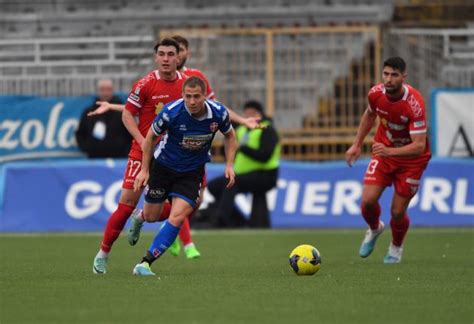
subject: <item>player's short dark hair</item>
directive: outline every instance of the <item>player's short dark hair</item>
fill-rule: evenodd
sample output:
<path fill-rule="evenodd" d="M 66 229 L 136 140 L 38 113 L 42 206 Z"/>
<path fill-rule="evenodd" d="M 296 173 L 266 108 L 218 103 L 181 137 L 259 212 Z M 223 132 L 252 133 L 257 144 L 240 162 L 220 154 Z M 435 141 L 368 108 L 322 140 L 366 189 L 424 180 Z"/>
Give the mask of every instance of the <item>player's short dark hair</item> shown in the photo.
<path fill-rule="evenodd" d="M 384 67 L 388 66 L 389 67 L 393 68 L 394 70 L 398 70 L 402 73 L 404 73 L 406 69 L 406 64 L 404 60 L 400 57 L 391 57 L 384 61 L 383 66 Z"/>
<path fill-rule="evenodd" d="M 189 43 L 187 39 L 180 35 L 175 35 L 170 38 L 174 40 L 179 44 L 182 45 L 187 49 L 189 48 Z"/>
<path fill-rule="evenodd" d="M 154 52 L 157 53 L 159 46 L 172 46 L 176 48 L 176 52 L 179 53 L 179 45 L 174 39 L 168 38 L 164 38 L 156 43 L 154 46 Z"/>
<path fill-rule="evenodd" d="M 183 85 L 183 92 L 186 87 L 190 87 L 193 88 L 197 86 L 201 87 L 201 91 L 204 95 L 205 94 L 207 90 L 206 87 L 206 83 L 200 78 L 195 76 L 189 77 L 191 78 L 186 79 Z"/>

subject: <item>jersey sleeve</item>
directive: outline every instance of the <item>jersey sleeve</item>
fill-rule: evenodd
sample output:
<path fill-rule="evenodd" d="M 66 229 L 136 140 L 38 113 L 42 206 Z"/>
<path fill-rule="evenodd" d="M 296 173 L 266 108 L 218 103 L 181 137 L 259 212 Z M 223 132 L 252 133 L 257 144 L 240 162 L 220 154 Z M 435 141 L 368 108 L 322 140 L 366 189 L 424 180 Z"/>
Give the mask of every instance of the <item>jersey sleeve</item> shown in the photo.
<path fill-rule="evenodd" d="M 219 121 L 219 130 L 224 134 L 226 134 L 232 130 L 232 125 L 230 121 L 229 114 L 226 108 L 224 107 L 222 107 L 222 113 L 221 117 Z"/>
<path fill-rule="evenodd" d="M 139 110 L 143 107 L 147 99 L 148 93 L 147 89 L 146 84 L 142 84 L 141 80 L 137 82 L 136 82 L 132 88 L 131 92 L 130 92 L 125 105 L 125 108 L 133 114 L 137 114 Z"/>
<path fill-rule="evenodd" d="M 161 135 L 168 129 L 170 121 L 169 109 L 165 106 L 155 118 L 151 126 L 151 128 L 155 135 L 159 136 Z"/>
<path fill-rule="evenodd" d="M 422 97 L 412 94 L 407 100 L 409 104 L 410 108 L 410 115 L 409 134 L 426 134 L 427 130 L 426 114 L 425 105 Z"/>
<path fill-rule="evenodd" d="M 374 86 L 369 90 L 368 95 L 368 107 L 371 112 L 375 112 L 376 110 L 376 100 L 378 96 L 382 93 L 383 93 L 383 84 L 379 84 Z"/>

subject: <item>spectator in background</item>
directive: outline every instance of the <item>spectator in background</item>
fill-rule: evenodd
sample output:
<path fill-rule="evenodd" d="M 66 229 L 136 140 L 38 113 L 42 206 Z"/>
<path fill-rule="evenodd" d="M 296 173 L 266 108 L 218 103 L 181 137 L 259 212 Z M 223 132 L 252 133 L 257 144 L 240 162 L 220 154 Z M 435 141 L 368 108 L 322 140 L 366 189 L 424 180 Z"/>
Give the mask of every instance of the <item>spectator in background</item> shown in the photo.
<path fill-rule="evenodd" d="M 224 177 L 218 177 L 208 183 L 208 188 L 211 194 L 215 197 L 216 201 L 204 214 L 208 214 L 216 225 L 223 227 L 237 227 L 247 225 L 251 227 L 270 227 L 269 214 L 266 199 L 266 193 L 277 185 L 280 154 L 281 149 L 277 132 L 270 119 L 265 116 L 262 104 L 257 101 L 247 101 L 244 106 L 244 118 L 261 118 L 260 128 L 250 129 L 244 126 L 238 126 L 236 134 L 239 145 L 234 165 L 236 180 L 234 187 L 228 189 L 224 188 L 229 180 Z M 234 198 L 239 193 L 252 193 L 253 197 L 251 217 L 248 223 L 239 213 L 234 211 Z"/>
<path fill-rule="evenodd" d="M 113 94 L 113 84 L 111 80 L 107 79 L 102 79 L 97 82 L 98 94 L 94 104 L 86 109 L 83 113 L 80 120 L 79 126 L 76 132 L 76 139 L 80 150 L 86 154 L 90 158 L 123 157 L 127 157 L 131 144 L 131 136 L 123 124 L 121 112 L 111 110 L 103 114 L 88 117 L 88 114 L 98 108 L 102 102 L 106 101 L 111 103 L 122 104 L 122 100 Z"/>

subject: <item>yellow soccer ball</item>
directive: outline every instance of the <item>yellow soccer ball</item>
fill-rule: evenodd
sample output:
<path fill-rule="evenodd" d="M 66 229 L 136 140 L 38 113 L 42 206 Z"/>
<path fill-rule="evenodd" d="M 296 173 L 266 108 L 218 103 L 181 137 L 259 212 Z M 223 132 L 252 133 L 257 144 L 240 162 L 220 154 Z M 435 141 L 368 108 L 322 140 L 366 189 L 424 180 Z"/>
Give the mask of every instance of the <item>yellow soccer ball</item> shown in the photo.
<path fill-rule="evenodd" d="M 319 251 L 313 246 L 306 244 L 297 246 L 290 254 L 289 259 L 290 266 L 297 275 L 312 275 L 319 271 L 321 264 L 321 257 Z"/>

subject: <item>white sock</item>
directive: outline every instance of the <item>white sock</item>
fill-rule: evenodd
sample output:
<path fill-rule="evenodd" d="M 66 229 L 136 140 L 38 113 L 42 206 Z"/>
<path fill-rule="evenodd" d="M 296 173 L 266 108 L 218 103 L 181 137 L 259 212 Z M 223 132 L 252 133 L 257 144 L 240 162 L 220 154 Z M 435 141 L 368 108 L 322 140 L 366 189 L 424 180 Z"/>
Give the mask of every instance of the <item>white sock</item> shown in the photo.
<path fill-rule="evenodd" d="M 106 252 L 101 249 L 100 249 L 96 256 L 96 257 L 101 258 L 108 258 L 109 252 Z"/>
<path fill-rule="evenodd" d="M 141 223 L 145 222 L 145 220 L 143 216 L 143 212 L 142 210 L 137 208 L 133 211 L 132 216 L 135 220 Z"/>
<path fill-rule="evenodd" d="M 184 248 L 185 249 L 191 248 L 195 246 L 194 243 L 191 242 L 191 243 L 185 245 Z"/>

